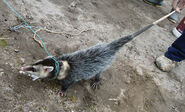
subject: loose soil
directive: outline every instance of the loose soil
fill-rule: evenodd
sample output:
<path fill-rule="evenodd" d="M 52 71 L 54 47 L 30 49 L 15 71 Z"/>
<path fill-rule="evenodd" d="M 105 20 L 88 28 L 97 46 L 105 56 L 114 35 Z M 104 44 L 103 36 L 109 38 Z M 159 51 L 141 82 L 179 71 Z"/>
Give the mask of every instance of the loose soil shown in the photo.
<path fill-rule="evenodd" d="M 7 29 L 22 24 L 21 20 L 0 0 L 0 38 L 7 38 L 0 41 L 0 111 L 7 112 L 185 112 L 185 63 L 179 63 L 177 67 L 168 73 L 160 71 L 154 64 L 155 58 L 163 54 L 176 38 L 172 35 L 171 30 L 177 25 L 166 20 L 148 30 L 124 46 L 117 55 L 115 60 L 112 64 L 110 68 L 103 73 L 102 82 L 100 89 L 94 91 L 89 86 L 89 82 L 85 81 L 77 83 L 67 90 L 67 96 L 61 97 L 58 93 L 60 86 L 53 81 L 42 80 L 32 81 L 31 78 L 21 75 L 18 71 L 21 66 L 28 65 L 39 59 L 46 57 L 47 55 L 37 42 L 33 41 L 33 33 L 27 28 L 21 28 L 14 32 Z M 43 31 L 37 32 L 43 39 L 50 53 L 54 56 L 58 56 L 65 53 L 70 53 L 77 50 L 84 49 L 96 44 L 104 42 L 109 42 L 137 31 L 142 28 L 170 12 L 172 0 L 165 0 L 163 7 L 159 8 L 146 4 L 141 0 L 15 0 L 8 0 L 11 5 L 20 13 L 31 26 L 43 27 L 58 32 L 67 32 L 73 34 L 78 34 L 79 31 L 87 30 L 78 35 L 55 34 Z M 183 11 L 179 19 L 181 19 L 185 13 Z M 116 98 L 119 100 L 111 100 Z"/>

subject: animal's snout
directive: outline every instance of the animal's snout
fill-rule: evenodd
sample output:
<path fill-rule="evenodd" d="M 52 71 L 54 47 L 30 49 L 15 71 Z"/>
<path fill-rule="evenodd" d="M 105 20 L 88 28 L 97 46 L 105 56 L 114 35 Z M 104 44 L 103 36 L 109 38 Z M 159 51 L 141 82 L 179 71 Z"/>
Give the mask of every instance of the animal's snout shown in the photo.
<path fill-rule="evenodd" d="M 23 71 L 35 71 L 34 67 L 30 66 L 24 66 L 26 67 L 21 67 L 20 70 Z"/>
<path fill-rule="evenodd" d="M 24 67 L 22 67 L 21 66 L 20 71 L 24 71 Z"/>

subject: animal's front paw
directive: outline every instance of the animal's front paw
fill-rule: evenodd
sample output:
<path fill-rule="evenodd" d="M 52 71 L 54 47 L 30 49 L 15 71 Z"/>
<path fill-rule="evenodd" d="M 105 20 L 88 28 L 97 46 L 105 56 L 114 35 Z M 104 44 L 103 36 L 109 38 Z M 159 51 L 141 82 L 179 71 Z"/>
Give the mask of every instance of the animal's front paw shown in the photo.
<path fill-rule="evenodd" d="M 95 89 L 99 89 L 101 84 L 100 80 L 96 81 L 98 80 L 93 80 L 90 85 L 91 85 L 92 89 L 97 90 Z"/>
<path fill-rule="evenodd" d="M 59 95 L 63 97 L 68 95 L 66 93 L 65 91 L 61 89 L 60 91 L 59 89 Z"/>

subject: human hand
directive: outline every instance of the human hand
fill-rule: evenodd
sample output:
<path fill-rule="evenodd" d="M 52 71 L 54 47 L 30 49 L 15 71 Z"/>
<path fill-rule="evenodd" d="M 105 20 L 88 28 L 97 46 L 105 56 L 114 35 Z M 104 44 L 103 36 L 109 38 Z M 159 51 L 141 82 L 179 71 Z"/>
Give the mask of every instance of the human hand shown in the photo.
<path fill-rule="evenodd" d="M 177 6 L 174 10 L 179 13 L 181 12 L 181 9 L 178 7 Z"/>

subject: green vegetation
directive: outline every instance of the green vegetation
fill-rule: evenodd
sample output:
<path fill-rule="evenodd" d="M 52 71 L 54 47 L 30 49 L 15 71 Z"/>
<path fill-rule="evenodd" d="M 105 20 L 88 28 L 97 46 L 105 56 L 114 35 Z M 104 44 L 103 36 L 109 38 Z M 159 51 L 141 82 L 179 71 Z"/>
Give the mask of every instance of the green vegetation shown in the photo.
<path fill-rule="evenodd" d="M 3 40 L 0 40 L 0 45 L 3 49 L 4 48 L 7 46 L 7 43 L 5 39 L 1 39 Z"/>

